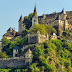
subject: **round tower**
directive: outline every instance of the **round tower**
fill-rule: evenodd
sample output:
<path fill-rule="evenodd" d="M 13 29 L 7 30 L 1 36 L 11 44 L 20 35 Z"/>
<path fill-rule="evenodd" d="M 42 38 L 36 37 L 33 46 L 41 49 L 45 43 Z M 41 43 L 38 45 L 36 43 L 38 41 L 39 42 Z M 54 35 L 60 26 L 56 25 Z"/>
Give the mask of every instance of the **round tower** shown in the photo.
<path fill-rule="evenodd" d="M 62 13 L 63 17 L 62 15 L 63 20 L 66 20 L 67 15 L 63 7 Z"/>
<path fill-rule="evenodd" d="M 25 30 L 25 26 L 23 22 L 23 19 L 22 14 L 21 16 L 18 22 L 19 22 L 19 31 L 18 29 L 19 33 L 22 33 L 23 30 Z"/>

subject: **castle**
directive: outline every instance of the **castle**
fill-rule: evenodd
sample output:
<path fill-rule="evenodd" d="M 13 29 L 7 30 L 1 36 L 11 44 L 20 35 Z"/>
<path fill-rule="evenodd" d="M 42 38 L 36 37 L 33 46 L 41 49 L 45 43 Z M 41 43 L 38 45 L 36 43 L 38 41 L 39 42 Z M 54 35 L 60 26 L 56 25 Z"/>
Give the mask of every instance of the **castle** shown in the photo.
<path fill-rule="evenodd" d="M 37 13 L 36 6 L 35 6 L 32 18 L 32 26 L 35 24 L 41 24 L 48 25 L 52 25 L 57 31 L 57 35 L 62 36 L 63 31 L 68 30 L 69 32 L 72 28 L 72 11 L 65 11 L 63 7 L 63 10 L 61 12 L 49 14 L 43 14 L 42 16 L 38 16 Z M 16 31 L 14 30 L 10 27 L 7 31 L 7 33 L 2 36 L 6 37 L 8 39 L 12 39 L 14 36 L 19 35 L 23 32 L 21 31 L 24 31 L 26 28 L 26 23 L 25 25 L 24 20 L 22 16 L 22 14 L 18 22 L 19 23 L 18 26 L 18 32 L 14 32 Z M 29 38 L 29 35 L 28 36 Z M 31 36 L 31 35 L 30 34 L 30 36 Z"/>
<path fill-rule="evenodd" d="M 36 6 L 35 6 L 33 15 L 32 20 L 32 26 L 36 24 L 38 24 L 51 25 L 55 28 L 56 28 L 57 31 L 59 36 L 62 36 L 63 31 L 66 30 L 70 31 L 72 27 L 72 11 L 65 11 L 63 7 L 63 10 L 61 12 L 50 14 L 43 14 L 42 16 L 38 16 L 37 13 Z M 18 53 L 19 48 L 17 47 L 16 46 L 13 50 L 13 57 L 17 57 L 15 58 L 1 59 L 0 60 L 0 68 L 3 67 L 3 64 L 5 68 L 6 66 L 10 67 L 14 67 L 21 66 L 27 63 L 28 62 L 30 62 L 31 64 L 33 56 L 32 53 L 32 51 L 30 49 L 26 52 L 24 57 L 20 58 L 22 57 L 18 57 L 19 51 Z M 33 34 L 29 33 L 28 36 L 28 43 L 42 43 L 49 40 L 49 37 L 47 33 L 45 35 L 41 34 L 38 30 L 37 33 Z M 22 32 L 23 31 L 26 29 L 26 24 L 25 26 L 24 20 L 22 16 L 22 14 L 18 22 L 19 23 L 18 28 L 18 34 L 20 35 Z M 17 34 L 17 32 L 15 32 L 15 30 L 10 27 L 7 31 L 7 33 L 6 33 L 2 36 L 8 38 L 6 39 L 10 39 L 14 38 Z M 52 40 L 57 39 L 57 36 L 54 32 L 53 35 L 51 37 Z"/>
<path fill-rule="evenodd" d="M 65 11 L 63 7 L 63 10 L 61 12 L 50 14 L 44 14 L 41 16 L 39 16 L 37 15 L 36 6 L 35 6 L 33 15 L 32 20 L 32 25 L 37 24 L 51 25 L 57 29 L 59 37 L 60 36 L 61 36 L 64 30 L 68 30 L 69 31 L 72 27 L 72 11 Z M 19 20 L 19 32 L 22 32 L 25 28 L 25 23 L 23 23 L 24 21 L 22 17 L 22 15 Z"/>

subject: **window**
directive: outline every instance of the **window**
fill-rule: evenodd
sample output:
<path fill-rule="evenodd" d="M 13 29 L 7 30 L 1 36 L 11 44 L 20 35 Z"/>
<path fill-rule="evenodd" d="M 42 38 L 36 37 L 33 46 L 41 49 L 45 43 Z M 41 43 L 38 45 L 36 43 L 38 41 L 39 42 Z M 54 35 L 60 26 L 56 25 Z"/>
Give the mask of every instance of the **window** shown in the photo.
<path fill-rule="evenodd" d="M 17 48 L 16 51 L 17 53 Z"/>
<path fill-rule="evenodd" d="M 36 22 L 36 20 L 33 21 Z"/>
<path fill-rule="evenodd" d="M 15 58 L 16 57 L 19 55 L 15 54 Z"/>

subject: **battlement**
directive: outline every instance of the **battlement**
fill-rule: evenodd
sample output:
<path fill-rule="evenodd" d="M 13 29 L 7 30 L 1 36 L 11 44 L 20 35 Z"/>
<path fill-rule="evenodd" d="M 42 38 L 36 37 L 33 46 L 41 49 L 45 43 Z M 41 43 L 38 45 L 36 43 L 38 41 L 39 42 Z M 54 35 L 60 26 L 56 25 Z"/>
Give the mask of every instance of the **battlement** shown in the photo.
<path fill-rule="evenodd" d="M 0 60 L 9 60 L 20 59 L 24 59 L 23 55 L 22 57 L 17 57 L 5 58 L 0 58 Z"/>

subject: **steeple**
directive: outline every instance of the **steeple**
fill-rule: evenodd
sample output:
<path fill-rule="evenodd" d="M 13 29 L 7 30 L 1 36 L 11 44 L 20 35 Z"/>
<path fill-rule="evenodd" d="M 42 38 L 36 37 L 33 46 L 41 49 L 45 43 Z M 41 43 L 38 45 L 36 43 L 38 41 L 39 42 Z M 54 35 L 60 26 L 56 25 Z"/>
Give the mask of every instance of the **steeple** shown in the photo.
<path fill-rule="evenodd" d="M 38 17 L 36 9 L 36 4 L 34 10 L 34 14 L 38 19 Z"/>
<path fill-rule="evenodd" d="M 22 14 L 19 20 L 19 21 L 23 21 L 23 19 Z"/>
<path fill-rule="evenodd" d="M 67 13 L 65 11 L 63 7 L 62 13 L 65 14 Z"/>
<path fill-rule="evenodd" d="M 36 4 L 34 10 L 34 11 L 32 19 L 32 25 L 37 24 L 38 24 L 38 17 L 36 9 Z"/>

